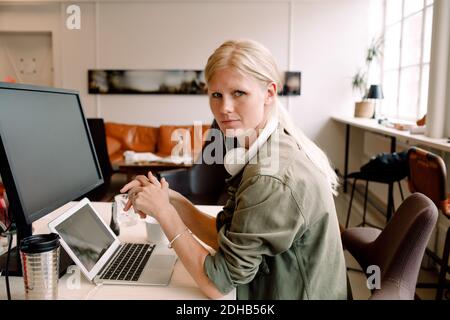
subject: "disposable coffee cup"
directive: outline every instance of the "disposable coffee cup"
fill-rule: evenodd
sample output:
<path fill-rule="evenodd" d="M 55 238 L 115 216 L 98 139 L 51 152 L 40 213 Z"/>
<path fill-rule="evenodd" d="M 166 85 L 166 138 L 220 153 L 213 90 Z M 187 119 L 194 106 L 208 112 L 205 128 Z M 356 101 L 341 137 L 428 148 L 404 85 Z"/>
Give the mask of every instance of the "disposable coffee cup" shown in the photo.
<path fill-rule="evenodd" d="M 157 220 L 151 217 L 147 217 L 145 221 L 146 224 L 147 238 L 150 243 L 161 244 L 168 244 L 169 242 L 160 225 Z"/>
<path fill-rule="evenodd" d="M 41 234 L 33 235 L 24 239 L 20 243 L 20 253 L 25 291 L 25 298 L 29 300 L 48 300 L 57 299 L 58 295 L 59 262 L 60 250 L 59 236 L 54 232 L 49 234 Z"/>

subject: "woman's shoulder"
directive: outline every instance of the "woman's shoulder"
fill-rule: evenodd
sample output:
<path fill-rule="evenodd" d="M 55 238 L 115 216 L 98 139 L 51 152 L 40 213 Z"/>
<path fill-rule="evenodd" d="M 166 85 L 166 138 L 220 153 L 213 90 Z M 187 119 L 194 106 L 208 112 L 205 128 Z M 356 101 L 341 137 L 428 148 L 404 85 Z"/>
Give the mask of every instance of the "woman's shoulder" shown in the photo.
<path fill-rule="evenodd" d="M 313 198 L 317 196 L 322 197 L 329 193 L 328 183 L 324 175 L 322 175 L 305 153 L 297 144 L 294 138 L 283 130 L 276 135 L 272 135 L 265 145 L 259 151 L 256 158 L 255 156 L 244 169 L 242 177 L 242 182 L 263 184 L 272 179 L 278 180 L 279 183 L 292 190 L 298 199 Z M 255 179 L 260 176 L 264 176 L 266 179 Z"/>
<path fill-rule="evenodd" d="M 245 167 L 243 173 L 243 180 L 262 175 L 274 178 L 288 184 L 291 179 L 302 179 L 306 177 L 306 173 L 314 170 L 312 164 L 306 156 L 303 150 L 299 147 L 294 139 L 284 129 L 280 129 L 268 139 L 266 143 L 260 147 L 255 157 L 253 157 Z"/>

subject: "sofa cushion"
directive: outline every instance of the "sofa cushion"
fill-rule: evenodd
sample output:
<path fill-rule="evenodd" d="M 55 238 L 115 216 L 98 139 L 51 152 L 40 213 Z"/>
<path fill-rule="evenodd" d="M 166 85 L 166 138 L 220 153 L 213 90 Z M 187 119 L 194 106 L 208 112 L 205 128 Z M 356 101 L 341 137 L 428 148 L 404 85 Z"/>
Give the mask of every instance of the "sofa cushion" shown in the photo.
<path fill-rule="evenodd" d="M 209 125 L 203 125 L 201 133 L 197 130 L 196 132 L 193 125 L 188 126 L 186 125 L 161 125 L 159 131 L 159 137 L 157 145 L 157 153 L 160 155 L 171 155 L 172 150 L 177 144 L 179 140 L 172 141 L 172 135 L 174 131 L 181 129 L 188 130 L 190 141 L 190 152 L 198 153 L 201 149 L 204 143 L 203 137 L 205 133 L 210 127 Z M 181 135 L 188 134 L 180 130 L 179 133 Z M 197 145 L 198 150 L 193 150 Z"/>
<path fill-rule="evenodd" d="M 122 145 L 119 140 L 116 139 L 112 137 L 106 136 L 106 141 L 107 145 L 108 155 L 111 155 L 119 151 L 120 150 Z"/>
<path fill-rule="evenodd" d="M 137 126 L 136 129 L 136 133 L 133 142 L 129 145 L 131 150 L 138 152 L 156 152 L 156 146 L 158 139 L 159 132 L 158 128 L 153 127 Z"/>
<path fill-rule="evenodd" d="M 161 125 L 159 129 L 159 137 L 157 145 L 157 151 L 159 155 L 171 155 L 172 149 L 176 146 L 178 142 L 177 140 L 173 141 L 172 140 L 172 134 L 175 130 L 180 129 L 186 129 L 189 130 L 191 126 L 185 126 L 165 125 Z M 183 132 L 180 130 L 180 134 L 181 133 Z"/>
<path fill-rule="evenodd" d="M 138 152 L 155 152 L 158 138 L 159 129 L 155 127 L 135 125 L 131 125 L 115 123 L 105 123 L 106 135 L 113 138 L 117 139 L 122 145 L 123 151 L 130 150 Z"/>

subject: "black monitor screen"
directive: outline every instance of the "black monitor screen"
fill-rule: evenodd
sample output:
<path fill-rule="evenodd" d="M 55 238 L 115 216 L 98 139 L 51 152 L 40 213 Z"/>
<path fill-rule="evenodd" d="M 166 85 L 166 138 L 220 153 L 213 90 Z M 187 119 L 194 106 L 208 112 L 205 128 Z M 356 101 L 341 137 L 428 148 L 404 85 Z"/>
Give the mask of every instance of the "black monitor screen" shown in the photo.
<path fill-rule="evenodd" d="M 39 87 L 0 84 L 0 128 L 1 142 L 3 146 L 2 157 L 6 157 L 9 168 L 7 174 L 14 184 L 26 222 L 30 223 L 69 201 L 76 199 L 103 182 L 101 173 L 83 112 L 78 94 L 73 91 L 56 89 L 39 89 Z"/>

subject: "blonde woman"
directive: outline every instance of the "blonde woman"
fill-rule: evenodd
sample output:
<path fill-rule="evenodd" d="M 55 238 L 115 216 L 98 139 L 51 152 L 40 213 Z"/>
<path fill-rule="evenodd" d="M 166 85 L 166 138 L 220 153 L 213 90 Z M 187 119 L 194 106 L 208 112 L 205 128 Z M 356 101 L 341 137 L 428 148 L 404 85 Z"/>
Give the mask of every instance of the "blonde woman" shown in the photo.
<path fill-rule="evenodd" d="M 205 71 L 210 107 L 221 131 L 227 136 L 237 137 L 241 147 L 237 152 L 230 151 L 225 158 L 225 167 L 232 176 L 227 180 L 229 199 L 216 219 L 201 212 L 183 196 L 170 189 L 165 179 L 158 181 L 150 172 L 148 177 L 140 176 L 122 188 L 121 192 L 128 192 L 129 198 L 128 209 L 132 206 L 141 216 L 150 215 L 158 220 L 177 255 L 202 291 L 210 298 L 219 298 L 236 288 L 238 299 L 345 299 L 347 295 L 346 270 L 333 197 L 337 183 L 336 176 L 323 152 L 310 140 L 295 127 L 276 97 L 280 85 L 279 74 L 274 58 L 264 46 L 252 40 L 226 41 L 209 57 Z M 192 233 L 217 251 L 212 255 L 193 237 Z M 232 159 L 245 159 L 233 164 Z"/>

